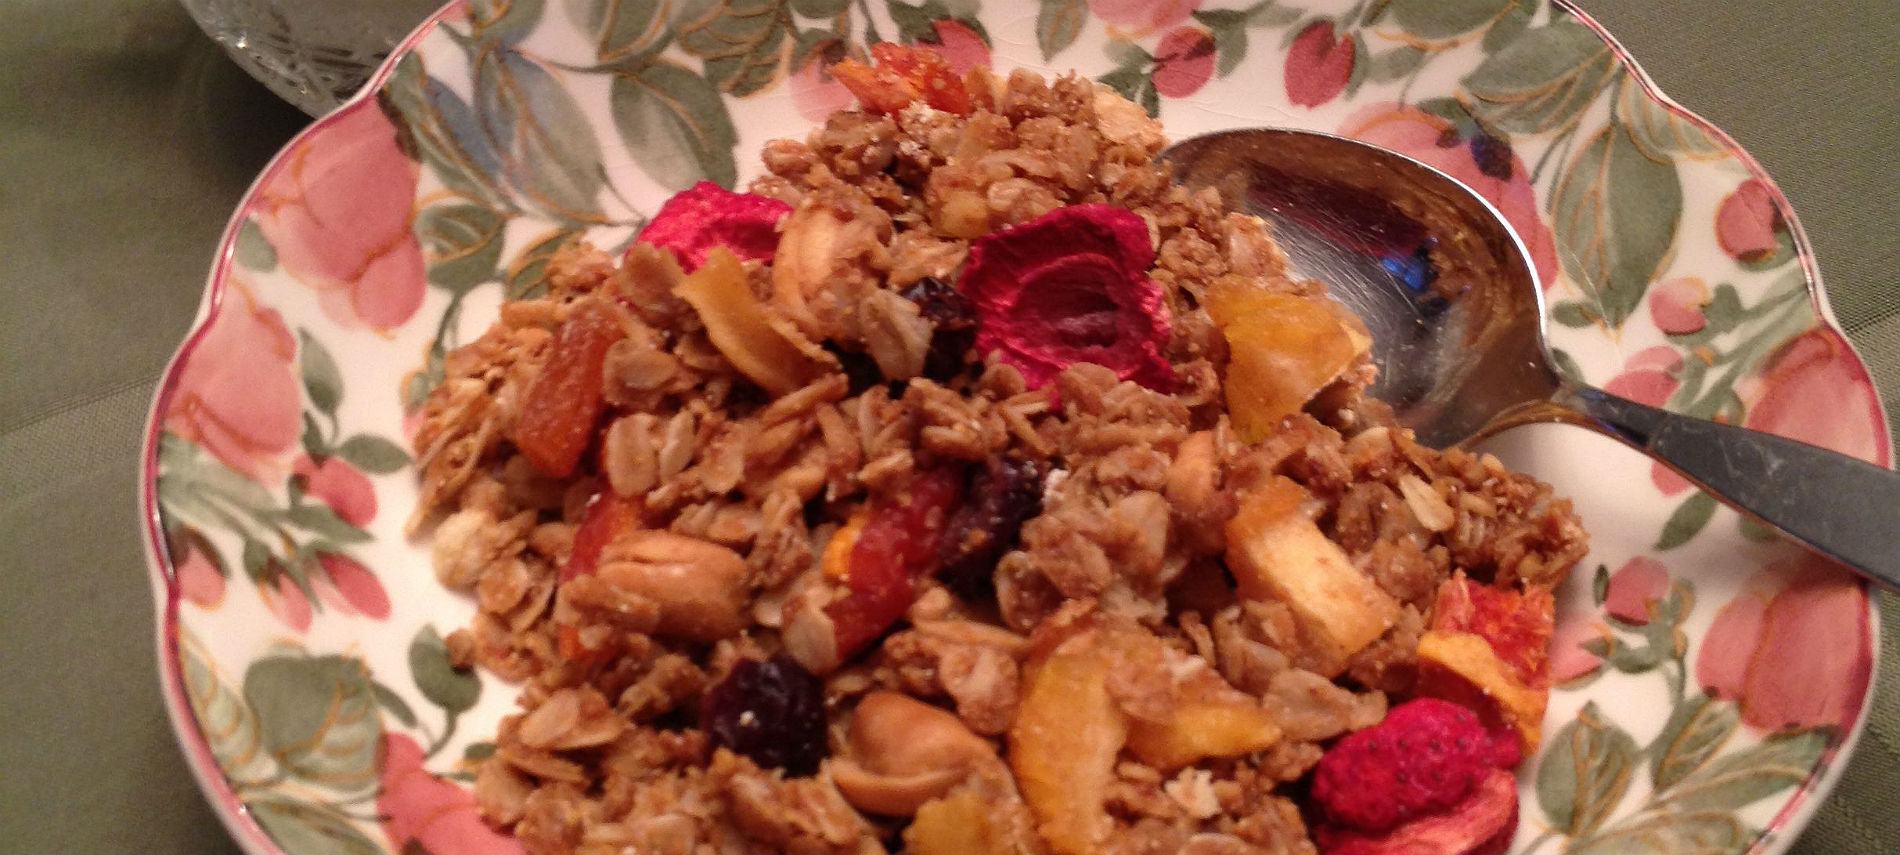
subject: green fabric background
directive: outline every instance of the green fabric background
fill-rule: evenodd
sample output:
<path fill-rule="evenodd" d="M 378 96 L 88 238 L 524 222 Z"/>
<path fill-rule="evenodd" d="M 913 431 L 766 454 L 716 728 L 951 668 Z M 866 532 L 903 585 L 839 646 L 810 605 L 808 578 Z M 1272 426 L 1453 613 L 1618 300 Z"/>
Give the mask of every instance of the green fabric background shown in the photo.
<path fill-rule="evenodd" d="M 192 782 L 162 710 L 155 670 L 152 612 L 139 540 L 136 461 L 139 435 L 154 384 L 193 316 L 216 239 L 235 202 L 270 155 L 307 121 L 229 63 L 171 0 L 7 0 L 0 36 L 0 367 L 0 815 L 0 851 L 226 852 L 236 850 Z M 1584 7 L 1615 33 L 1671 95 L 1728 131 L 1761 161 L 1791 198 L 1815 247 L 1839 317 L 1873 368 L 1893 414 L 1900 386 L 1900 2 L 1706 4 L 1697 0 L 1590 0 Z M 1900 706 L 1896 704 L 1900 617 L 1882 594 L 1887 622 L 1871 727 L 1836 794 L 1796 846 L 1799 852 L 1900 852 L 1900 812 L 1890 807 L 1900 772 Z"/>

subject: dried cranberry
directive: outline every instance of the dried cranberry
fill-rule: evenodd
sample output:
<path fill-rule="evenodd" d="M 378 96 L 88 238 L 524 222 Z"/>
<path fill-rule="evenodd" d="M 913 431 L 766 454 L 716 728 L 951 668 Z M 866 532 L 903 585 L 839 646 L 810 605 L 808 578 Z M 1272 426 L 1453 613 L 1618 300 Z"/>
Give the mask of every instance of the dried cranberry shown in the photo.
<path fill-rule="evenodd" d="M 950 589 L 968 600 L 983 600 L 993 596 L 993 571 L 999 559 L 1015 545 L 1022 524 L 1040 512 L 1044 466 L 1040 462 L 1010 458 L 992 458 L 985 467 L 975 472 L 965 493 L 966 501 L 958 507 L 947 526 L 938 578 Z"/>
<path fill-rule="evenodd" d="M 924 277 L 899 293 L 917 305 L 923 318 L 931 322 L 934 329 L 925 363 L 924 376 L 934 381 L 945 382 L 962 373 L 966 367 L 965 358 L 976 339 L 976 313 L 974 303 L 955 288 L 933 277 Z"/>
<path fill-rule="evenodd" d="M 822 347 L 837 358 L 848 382 L 847 397 L 855 397 L 884 382 L 883 376 L 874 359 L 864 352 L 848 350 L 827 341 Z"/>
<path fill-rule="evenodd" d="M 723 747 L 747 757 L 763 767 L 784 769 L 791 776 L 807 776 L 815 773 L 827 753 L 826 726 L 822 682 L 783 653 L 767 661 L 746 660 L 737 664 L 726 677 L 708 691 L 701 707 L 701 725 L 712 747 Z"/>

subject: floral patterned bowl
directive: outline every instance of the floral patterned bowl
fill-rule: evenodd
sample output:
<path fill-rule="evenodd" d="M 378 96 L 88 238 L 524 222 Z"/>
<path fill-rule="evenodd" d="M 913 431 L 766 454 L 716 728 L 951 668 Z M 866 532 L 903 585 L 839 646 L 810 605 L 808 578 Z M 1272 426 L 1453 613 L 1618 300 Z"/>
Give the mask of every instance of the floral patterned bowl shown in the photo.
<path fill-rule="evenodd" d="M 875 40 L 925 43 L 956 65 L 1080 72 L 1156 111 L 1174 137 L 1237 126 L 1288 125 L 1345 133 L 1401 151 L 1459 177 L 1495 203 L 1525 238 L 1545 282 L 1564 369 L 1635 399 L 1804 439 L 1885 464 L 1890 454 L 1882 412 L 1863 366 L 1827 316 L 1813 259 L 1785 201 L 1758 166 L 1724 135 L 1663 97 L 1608 36 L 1572 8 L 1549 0 L 1267 0 L 1233 8 L 1212 0 L 1043 0 L 1032 9 L 996 0 L 740 0 L 676 4 L 604 0 L 470 0 L 448 6 L 402 45 L 361 96 L 296 138 L 267 169 L 231 219 L 199 315 L 157 394 L 145 442 L 142 491 L 168 710 L 200 783 L 238 841 L 251 852 L 519 851 L 480 822 L 465 785 L 513 697 L 509 686 L 449 669 L 442 636 L 468 619 L 473 605 L 436 585 L 423 543 L 404 532 L 415 495 L 405 420 L 440 376 L 444 351 L 483 329 L 504 297 L 541 289 L 550 252 L 576 237 L 618 248 L 667 194 L 706 178 L 729 186 L 750 176 L 763 141 L 804 130 L 849 97 L 822 69 Z M 1585 432 L 1555 426 L 1521 429 L 1491 447 L 1574 497 L 1594 536 L 1592 556 L 1562 591 L 1547 745 L 1526 770 L 1518 851 L 1774 851 L 1786 846 L 1835 779 L 1862 722 L 1873 665 L 1874 613 L 1860 584 L 1763 534 L 1648 460 Z"/>

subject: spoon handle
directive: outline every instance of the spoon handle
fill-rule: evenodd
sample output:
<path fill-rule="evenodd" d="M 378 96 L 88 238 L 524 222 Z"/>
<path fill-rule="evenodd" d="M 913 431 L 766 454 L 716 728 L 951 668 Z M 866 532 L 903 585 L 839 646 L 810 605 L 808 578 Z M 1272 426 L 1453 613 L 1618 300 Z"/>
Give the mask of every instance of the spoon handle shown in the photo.
<path fill-rule="evenodd" d="M 1764 433 L 1665 411 L 1593 388 L 1568 386 L 1559 391 L 1554 402 L 1583 417 L 1581 422 L 1646 453 L 1690 479 L 1718 499 L 1824 555 L 1857 570 L 1889 588 L 1900 589 L 1900 474 L 1833 451 Z"/>

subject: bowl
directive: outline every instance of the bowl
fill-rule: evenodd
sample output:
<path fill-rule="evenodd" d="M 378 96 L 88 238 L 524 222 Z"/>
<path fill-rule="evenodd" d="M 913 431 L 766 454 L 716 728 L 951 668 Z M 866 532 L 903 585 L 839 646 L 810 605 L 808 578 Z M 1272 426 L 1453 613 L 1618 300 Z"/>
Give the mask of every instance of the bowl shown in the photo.
<path fill-rule="evenodd" d="M 198 319 L 159 386 L 145 438 L 140 490 L 168 710 L 200 786 L 247 851 L 510 851 L 515 843 L 482 825 L 467 786 L 515 689 L 450 667 L 443 638 L 470 618 L 473 604 L 436 584 L 425 541 L 405 532 L 416 489 L 406 432 L 448 349 L 480 333 L 505 297 L 541 288 L 552 251 L 572 239 L 621 248 L 668 195 L 704 179 L 730 186 L 755 176 L 761 144 L 800 135 L 850 96 L 822 69 L 857 46 L 886 39 L 925 45 L 956 65 L 1082 73 L 1157 113 L 1172 137 L 1242 126 L 1289 125 L 1346 134 L 1414 156 L 1473 186 L 1513 223 L 1547 283 L 1555 350 L 1565 369 L 1630 398 L 1780 433 L 1888 464 L 1887 427 L 1866 370 L 1828 314 L 1815 261 L 1793 212 L 1762 168 L 1723 133 L 1663 96 L 1605 31 L 1563 2 L 1316 2 L 1307 7 L 1046 0 L 1033 15 L 1006 4 L 794 1 L 770 17 L 667 3 L 471 1 L 448 5 L 399 43 L 362 92 L 291 142 L 260 176 L 222 237 Z M 1861 583 L 1758 530 L 1644 458 L 1596 436 L 1553 426 L 1518 430 L 1486 448 L 1572 497 L 1593 535 L 1592 553 L 1560 591 L 1553 694 L 1541 754 L 1522 768 L 1519 850 L 1782 851 L 1836 781 L 1866 717 L 1877 620 Z"/>

